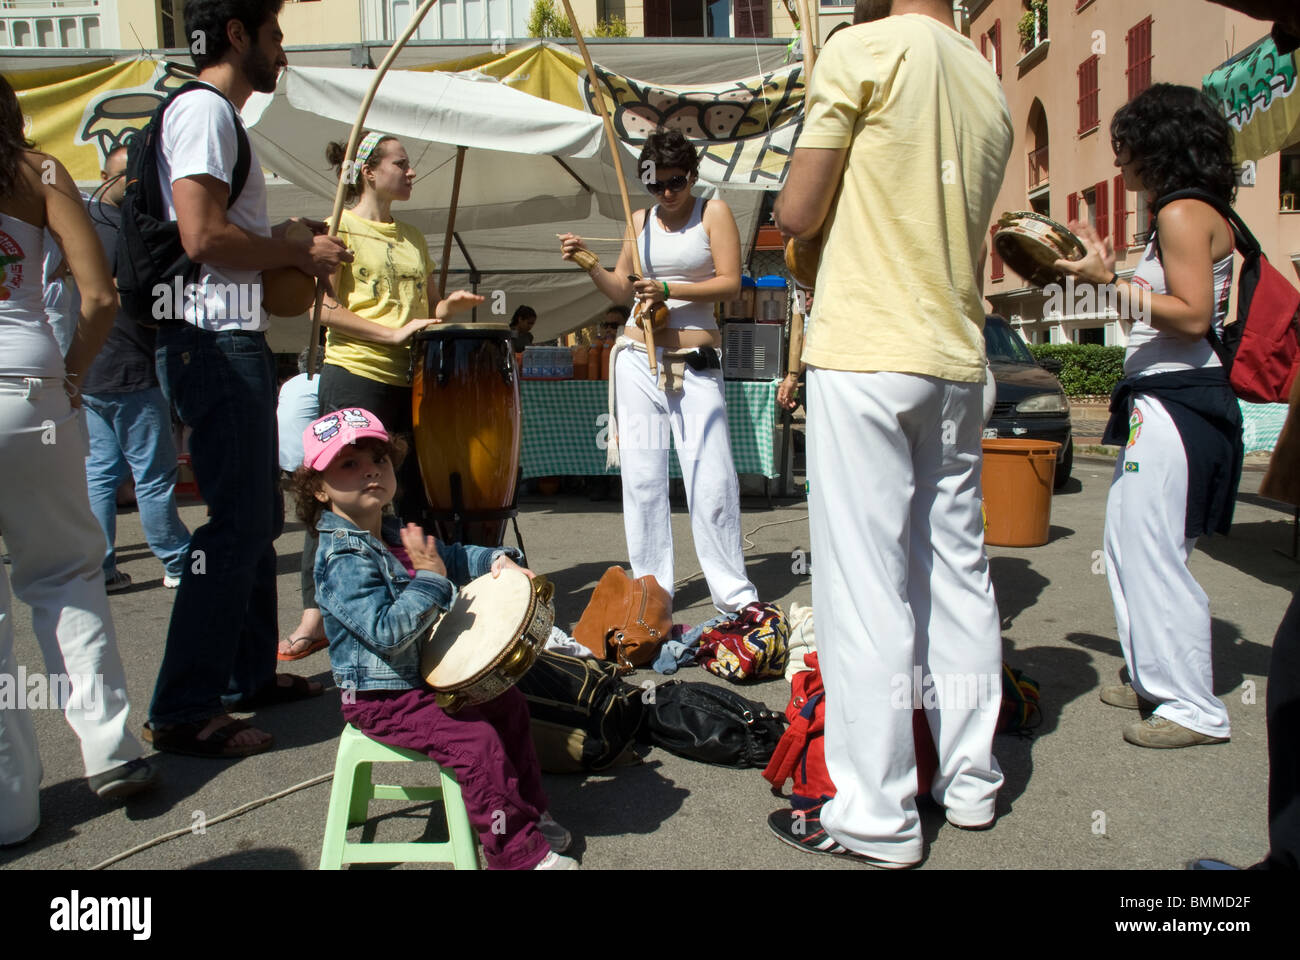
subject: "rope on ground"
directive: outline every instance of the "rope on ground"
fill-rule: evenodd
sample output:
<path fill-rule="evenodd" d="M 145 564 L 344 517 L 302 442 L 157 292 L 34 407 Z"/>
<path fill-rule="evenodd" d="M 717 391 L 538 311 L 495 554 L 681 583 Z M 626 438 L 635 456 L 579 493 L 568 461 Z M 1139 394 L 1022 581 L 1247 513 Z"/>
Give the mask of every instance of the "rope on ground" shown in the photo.
<path fill-rule="evenodd" d="M 752 549 L 757 545 L 749 538 L 754 534 L 769 527 L 806 520 L 808 515 L 806 509 L 797 516 L 787 519 L 769 522 L 760 525 L 742 536 L 743 544 L 743 549 Z M 702 568 L 696 570 L 691 574 L 675 581 L 674 590 L 678 589 L 702 573 Z"/>
<path fill-rule="evenodd" d="M 241 806 L 204 821 L 204 826 L 210 826 L 238 816 L 271 802 L 297 792 L 333 779 L 333 773 L 328 773 L 297 784 L 265 797 L 246 803 Z M 178 829 L 159 836 L 115 855 L 91 867 L 91 871 L 98 871 L 153 847 L 193 832 L 193 826 Z"/>

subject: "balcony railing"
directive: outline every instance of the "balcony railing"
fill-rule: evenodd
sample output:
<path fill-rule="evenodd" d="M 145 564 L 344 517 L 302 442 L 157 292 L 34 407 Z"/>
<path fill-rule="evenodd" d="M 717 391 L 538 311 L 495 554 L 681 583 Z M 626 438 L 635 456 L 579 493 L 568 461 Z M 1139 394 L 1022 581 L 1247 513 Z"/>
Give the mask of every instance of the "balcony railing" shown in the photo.
<path fill-rule="evenodd" d="M 1047 184 L 1049 180 L 1049 168 L 1048 147 L 1044 146 L 1028 153 L 1028 185 L 1031 190 Z"/>

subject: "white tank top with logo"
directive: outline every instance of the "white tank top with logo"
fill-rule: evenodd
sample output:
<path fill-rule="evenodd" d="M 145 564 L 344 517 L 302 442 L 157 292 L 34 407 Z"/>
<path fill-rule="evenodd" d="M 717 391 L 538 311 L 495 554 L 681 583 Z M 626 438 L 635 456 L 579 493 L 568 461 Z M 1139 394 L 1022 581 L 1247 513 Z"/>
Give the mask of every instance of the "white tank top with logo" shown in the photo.
<path fill-rule="evenodd" d="M 20 219 L 0 213 L 0 377 L 63 378 L 64 372 L 63 357 L 45 311 L 42 280 L 44 230 Z"/>
<path fill-rule="evenodd" d="M 1123 368 L 1126 376 L 1142 375 L 1162 372 L 1217 367 L 1222 365 L 1207 337 L 1193 341 L 1170 332 L 1158 330 L 1139 319 L 1132 322 Z M 1215 295 L 1214 310 L 1211 321 L 1216 334 L 1221 336 L 1228 309 L 1233 269 L 1233 257 L 1231 253 L 1213 265 L 1213 280 Z M 1163 266 L 1157 255 L 1154 236 L 1148 243 L 1141 260 L 1131 279 L 1132 283 L 1156 294 L 1167 294 L 1168 290 Z"/>
<path fill-rule="evenodd" d="M 690 219 L 679 231 L 665 230 L 658 218 L 658 204 L 649 210 L 639 238 L 641 257 L 646 276 L 658 281 L 698 283 L 712 279 L 716 274 L 709 238 L 702 224 L 703 198 L 696 198 Z M 666 303 L 670 310 L 669 329 L 716 330 L 713 304 L 669 298 Z"/>

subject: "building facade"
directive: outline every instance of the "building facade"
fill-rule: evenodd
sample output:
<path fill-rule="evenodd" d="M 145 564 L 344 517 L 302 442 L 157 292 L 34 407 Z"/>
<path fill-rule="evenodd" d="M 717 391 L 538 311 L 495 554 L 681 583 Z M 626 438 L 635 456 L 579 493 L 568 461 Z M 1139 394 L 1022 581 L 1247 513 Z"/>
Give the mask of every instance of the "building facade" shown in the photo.
<path fill-rule="evenodd" d="M 1120 276 L 1130 275 L 1140 260 L 1149 226 L 1145 197 L 1124 190 L 1108 136 L 1110 118 L 1118 108 L 1155 81 L 1200 87 L 1206 74 L 1268 33 L 1269 25 L 1202 0 L 972 0 L 972 39 L 1000 74 L 1015 129 L 1015 145 L 995 212 L 1033 210 L 1063 223 L 1083 218 L 1115 242 Z M 1028 342 L 1125 343 L 1114 312 L 1080 297 L 1049 297 L 1026 284 L 991 252 L 985 267 L 985 295 L 993 311 L 1007 317 Z M 1300 214 L 1296 197 L 1300 190 L 1300 148 L 1258 160 L 1239 189 L 1235 206 L 1260 241 L 1268 258 L 1286 274 L 1300 273 Z"/>
<path fill-rule="evenodd" d="M 172 49 L 184 46 L 183 0 L 0 0 L 0 48 L 65 50 Z M 620 17 L 633 37 L 789 37 L 794 26 L 782 0 L 571 0 L 577 19 L 588 36 L 598 22 Z M 286 0 L 280 19 L 285 33 L 294 45 L 392 42 L 405 28 L 421 0 Z M 527 22 L 535 0 L 439 0 L 414 35 L 421 40 L 516 40 L 528 37 Z M 838 21 L 852 19 L 852 0 L 833 0 L 818 9 L 824 31 Z"/>

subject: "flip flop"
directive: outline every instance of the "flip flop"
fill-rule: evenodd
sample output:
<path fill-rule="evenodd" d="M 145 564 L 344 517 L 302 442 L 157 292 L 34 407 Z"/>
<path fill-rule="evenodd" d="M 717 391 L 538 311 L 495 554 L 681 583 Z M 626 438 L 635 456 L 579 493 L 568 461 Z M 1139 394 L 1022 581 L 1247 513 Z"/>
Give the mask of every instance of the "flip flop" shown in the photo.
<path fill-rule="evenodd" d="M 237 759 L 266 751 L 273 745 L 273 739 L 269 737 L 263 743 L 248 745 L 235 745 L 230 742 L 238 733 L 254 728 L 245 721 L 229 717 L 228 722 L 219 727 L 205 739 L 199 739 L 198 735 L 207 724 L 207 720 L 165 727 L 152 731 L 151 740 L 155 749 L 159 751 L 197 757 Z"/>
<path fill-rule="evenodd" d="M 328 647 L 328 640 L 324 638 L 316 639 L 305 637 L 290 637 L 289 642 L 290 648 L 297 644 L 307 641 L 309 645 L 304 649 L 296 653 L 288 654 L 277 652 L 277 660 L 284 662 L 296 661 L 303 659 L 320 650 Z"/>
<path fill-rule="evenodd" d="M 324 692 L 324 686 L 312 691 L 310 681 L 300 676 L 280 674 L 276 679 L 252 696 L 243 698 L 228 707 L 233 712 L 248 712 L 256 709 L 295 702 L 321 696 Z M 278 683 L 279 676 L 288 676 L 291 682 L 283 686 Z"/>

